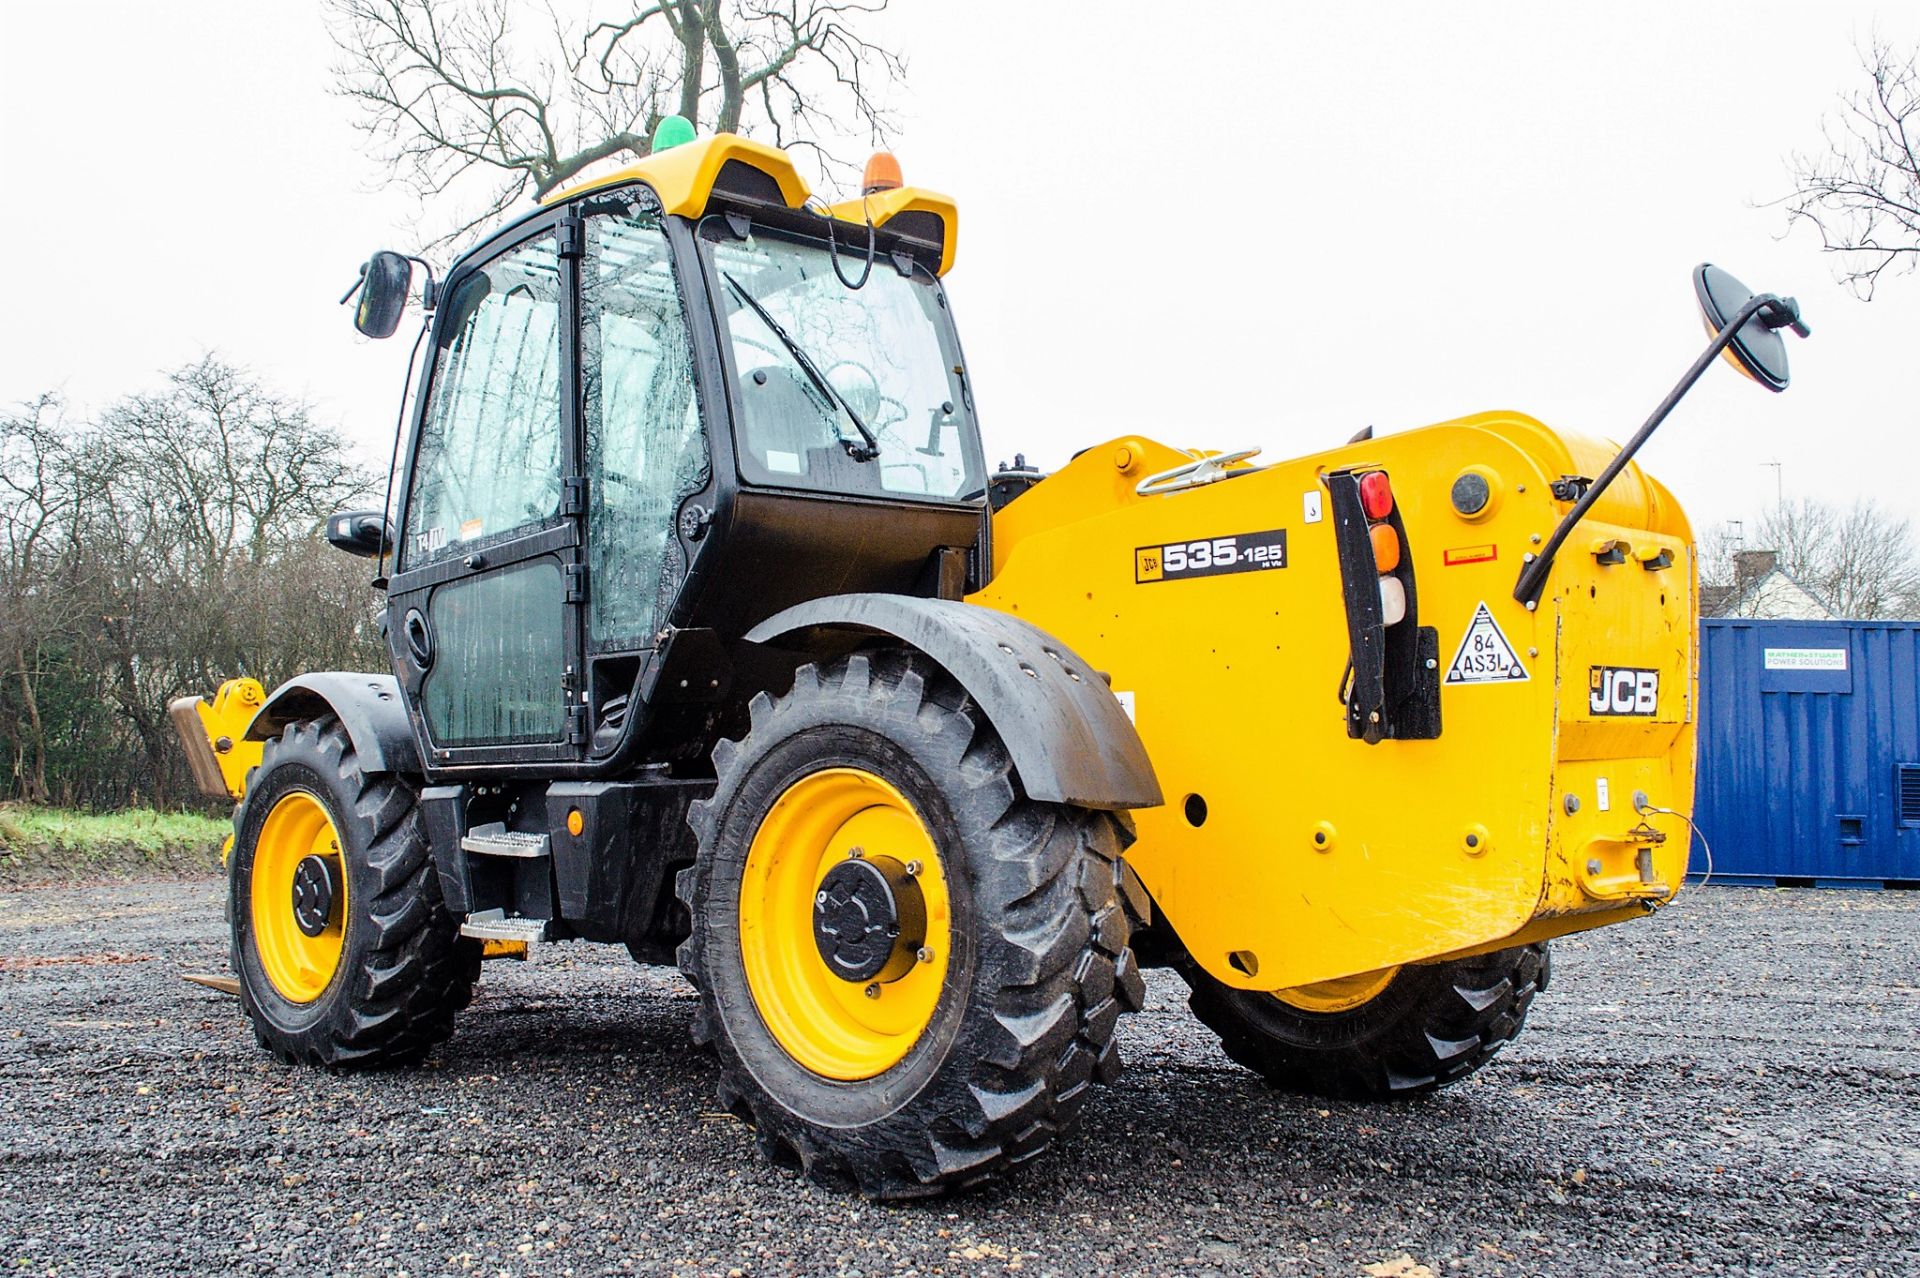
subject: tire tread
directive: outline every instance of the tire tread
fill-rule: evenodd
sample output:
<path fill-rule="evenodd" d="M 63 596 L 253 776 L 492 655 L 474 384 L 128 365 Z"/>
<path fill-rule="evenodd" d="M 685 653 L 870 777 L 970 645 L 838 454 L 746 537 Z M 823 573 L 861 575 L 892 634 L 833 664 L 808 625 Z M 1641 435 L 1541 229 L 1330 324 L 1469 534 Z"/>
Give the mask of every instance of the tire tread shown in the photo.
<path fill-rule="evenodd" d="M 481 961 L 479 943 L 460 936 L 456 920 L 446 911 L 412 788 L 392 774 L 362 772 L 349 735 L 337 719 L 330 716 L 297 722 L 266 744 L 260 766 L 249 779 L 249 797 L 284 758 L 330 770 L 344 808 L 343 851 L 360 854 L 377 890 L 371 901 L 348 901 L 362 925 L 373 929 L 360 966 L 321 998 L 328 1001 L 317 1021 L 297 1032 L 283 1031 L 264 1015 L 243 972 L 241 910 L 233 910 L 233 967 L 242 974 L 242 998 L 259 1044 L 285 1062 L 341 1069 L 411 1063 L 451 1035 L 456 1015 L 469 1004 Z M 236 832 L 245 827 L 247 809 L 244 801 L 235 814 Z"/>
<path fill-rule="evenodd" d="M 1315 1013 L 1289 1007 L 1268 996 L 1228 988 L 1187 960 L 1179 966 L 1191 989 L 1189 1004 L 1196 1017 L 1218 1035 L 1225 1054 L 1278 1089 L 1339 1099 L 1381 1099 L 1417 1095 L 1456 1082 L 1484 1067 L 1519 1033 L 1535 996 L 1550 980 L 1550 955 L 1545 942 L 1444 963 L 1405 968 L 1396 981 L 1410 984 L 1398 992 L 1391 985 L 1371 1002 L 1344 1013 Z"/>
<path fill-rule="evenodd" d="M 1121 1061 L 1112 1037 L 1119 1012 L 1139 1007 L 1139 975 L 1128 945 L 1127 912 L 1121 908 L 1119 856 L 1131 839 L 1131 824 L 1120 814 L 1031 801 L 1020 791 L 1010 758 L 978 707 L 940 668 L 914 654 L 856 653 L 829 666 L 802 665 L 787 695 L 752 699 L 748 736 L 715 745 L 716 791 L 689 813 L 703 850 L 697 863 L 679 876 L 675 890 L 695 922 L 679 954 L 681 969 L 702 995 L 694 1032 L 721 1047 L 722 1095 L 738 1099 L 768 1156 L 826 1185 L 851 1185 L 876 1200 L 919 1197 L 967 1187 L 1040 1154 L 1076 1119 L 1094 1080 L 1113 1082 Z M 786 1109 L 758 1085 L 724 1040 L 726 1023 L 704 972 L 707 947 L 732 940 L 704 918 L 712 853 L 725 805 L 760 743 L 780 737 L 784 718 L 821 699 L 850 707 L 880 707 L 890 731 L 920 757 L 947 761 L 987 837 L 967 861 L 980 902 L 978 922 L 1004 960 L 989 1016 L 972 1025 L 978 1041 L 959 1045 L 944 1068 L 966 1070 L 958 1111 L 896 1124 L 890 1115 L 885 1133 L 817 1128 Z"/>

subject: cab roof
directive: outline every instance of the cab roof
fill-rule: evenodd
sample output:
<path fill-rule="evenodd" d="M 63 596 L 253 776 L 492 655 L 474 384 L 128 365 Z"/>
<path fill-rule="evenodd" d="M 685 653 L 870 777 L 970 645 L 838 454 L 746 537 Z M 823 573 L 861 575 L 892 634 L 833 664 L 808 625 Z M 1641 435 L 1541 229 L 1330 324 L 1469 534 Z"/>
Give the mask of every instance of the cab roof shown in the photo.
<path fill-rule="evenodd" d="M 732 133 L 720 133 L 662 150 L 611 173 L 552 193 L 541 201 L 546 205 L 565 203 L 589 193 L 638 181 L 652 189 L 666 214 L 698 219 L 713 205 L 777 207 L 797 211 L 808 207 L 813 196 L 785 151 Z M 944 275 L 953 264 L 957 243 L 957 206 L 953 198 L 921 188 L 901 186 L 825 206 L 827 214 L 859 235 L 869 223 L 938 253 L 937 274 Z"/>

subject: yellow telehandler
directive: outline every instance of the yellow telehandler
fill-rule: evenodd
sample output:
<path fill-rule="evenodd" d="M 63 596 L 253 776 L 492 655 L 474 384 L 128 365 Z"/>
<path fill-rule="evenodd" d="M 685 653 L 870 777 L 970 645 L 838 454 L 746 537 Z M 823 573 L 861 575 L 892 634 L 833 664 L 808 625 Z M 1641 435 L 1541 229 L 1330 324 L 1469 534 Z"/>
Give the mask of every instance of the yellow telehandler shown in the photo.
<path fill-rule="evenodd" d="M 1143 1002 L 1142 965 L 1174 966 L 1230 1055 L 1281 1087 L 1356 1098 L 1414 1094 L 1466 1076 L 1511 1041 L 1548 976 L 1551 937 L 1640 917 L 1673 898 L 1686 873 L 1695 722 L 1695 561 L 1686 516 L 1631 456 L 1717 355 L 1777 391 L 1788 381 L 1782 327 L 1806 334 L 1793 300 L 1750 293 L 1717 267 L 1694 272 L 1713 342 L 1625 449 L 1566 435 L 1516 413 L 1488 413 L 1276 463 L 1127 436 L 1089 446 L 1056 474 L 987 465 L 943 277 L 956 257 L 957 207 L 876 156 L 857 198 L 822 206 L 778 148 L 672 125 L 645 161 L 551 199 L 420 284 L 424 362 L 386 508 L 330 519 L 330 541 L 376 562 L 391 671 L 302 675 L 270 693 L 246 679 L 172 708 L 201 786 L 237 802 L 229 861 L 234 976 L 260 1044 L 287 1060 L 336 1067 L 416 1059 L 449 1034 L 484 956 L 566 938 L 624 944 L 640 962 L 677 964 L 700 992 L 692 1036 L 717 1055 L 721 1095 L 774 1158 L 878 1198 L 929 1194 L 979 1181 L 1041 1153 L 1119 1069 L 1115 1022 Z M 383 250 L 363 266 L 354 318 L 363 334 L 391 336 L 410 302 L 418 260 Z"/>

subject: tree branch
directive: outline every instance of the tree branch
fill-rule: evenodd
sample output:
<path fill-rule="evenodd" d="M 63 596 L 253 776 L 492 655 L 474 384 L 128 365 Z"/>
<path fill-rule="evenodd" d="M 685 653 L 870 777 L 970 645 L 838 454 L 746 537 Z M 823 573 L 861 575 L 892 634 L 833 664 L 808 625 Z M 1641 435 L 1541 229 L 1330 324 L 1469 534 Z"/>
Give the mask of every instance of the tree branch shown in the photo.
<path fill-rule="evenodd" d="M 323 0 L 337 49 L 336 92 L 358 108 L 356 124 L 373 139 L 391 170 L 388 180 L 410 190 L 442 228 L 432 244 L 443 247 L 528 195 L 539 199 L 597 166 L 648 154 L 652 129 L 668 108 L 676 108 L 702 130 L 768 134 L 777 145 L 801 145 L 835 168 L 831 145 L 853 125 L 875 141 L 892 133 L 886 97 L 904 80 L 905 61 L 859 34 L 859 23 L 886 8 L 885 0 L 654 0 L 620 15 L 568 24 L 549 0 Z"/>

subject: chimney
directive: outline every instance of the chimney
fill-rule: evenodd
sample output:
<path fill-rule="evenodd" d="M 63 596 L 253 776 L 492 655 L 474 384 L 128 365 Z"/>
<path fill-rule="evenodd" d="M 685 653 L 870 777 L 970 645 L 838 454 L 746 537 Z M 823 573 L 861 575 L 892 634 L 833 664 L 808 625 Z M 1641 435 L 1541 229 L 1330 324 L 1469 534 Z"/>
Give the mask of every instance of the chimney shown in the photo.
<path fill-rule="evenodd" d="M 1734 587 L 1736 593 L 1743 592 L 1756 581 L 1771 573 L 1777 566 L 1778 551 L 1772 550 L 1753 550 L 1749 551 L 1737 551 L 1734 555 Z"/>

